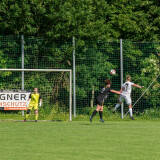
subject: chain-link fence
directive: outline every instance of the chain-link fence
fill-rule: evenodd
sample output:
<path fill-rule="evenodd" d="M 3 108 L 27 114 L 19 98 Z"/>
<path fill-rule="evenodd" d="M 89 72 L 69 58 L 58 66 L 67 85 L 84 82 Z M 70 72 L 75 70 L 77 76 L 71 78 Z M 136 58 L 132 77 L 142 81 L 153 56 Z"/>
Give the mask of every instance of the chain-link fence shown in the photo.
<path fill-rule="evenodd" d="M 116 90 L 120 90 L 120 46 L 118 41 L 109 41 L 111 42 L 106 42 L 90 43 L 84 46 L 78 48 L 76 52 L 76 102 L 78 113 L 84 113 L 84 111 L 87 113 L 91 110 L 89 109 L 96 105 L 95 97 L 96 98 L 101 88 L 104 87 L 104 80 L 108 78 L 113 80 L 112 81 L 112 88 Z M 116 95 L 111 94 L 107 102 L 103 104 L 106 105 L 110 108 L 114 106 L 115 101 L 115 97 L 117 99 Z M 114 68 L 115 69 L 117 73 L 114 77 L 110 75 L 110 70 Z"/>
<path fill-rule="evenodd" d="M 124 71 L 124 76 L 128 75 L 127 74 L 131 75 L 133 82 L 144 86 L 143 90 L 135 88 L 133 88 L 132 97 L 133 104 L 134 104 L 136 100 L 140 97 L 143 92 L 153 81 L 158 74 L 159 76 L 159 61 L 160 59 L 159 54 L 159 50 L 160 44 L 156 42 L 141 42 L 123 41 L 123 52 L 124 60 L 123 58 L 124 67 L 123 65 Z M 137 104 L 134 107 L 134 111 L 140 114 L 144 112 L 151 112 L 147 109 L 151 108 L 150 109 L 153 115 L 157 113 L 159 117 L 159 112 L 155 112 L 159 107 L 160 93 L 159 86 L 160 82 L 160 78 L 158 77 L 155 82 L 147 91 Z"/>
<path fill-rule="evenodd" d="M 101 41 L 93 42 L 83 41 L 76 39 L 75 46 L 75 66 L 73 64 L 73 49 L 72 39 L 65 41 L 49 41 L 44 39 L 32 37 L 24 37 L 24 69 L 71 69 L 75 67 L 76 75 L 75 74 L 76 82 L 76 111 L 77 115 L 82 114 L 89 114 L 96 104 L 95 99 L 98 94 L 100 89 L 104 86 L 104 80 L 108 78 L 112 80 L 112 88 L 116 90 L 120 90 L 121 86 L 120 54 L 120 41 L 118 40 Z M 144 85 L 144 89 L 133 88 L 132 99 L 133 104 L 159 73 L 160 47 L 159 43 L 153 42 L 134 42 L 127 40 L 123 40 L 123 68 L 124 82 L 126 75 L 131 75 L 133 83 Z M 21 36 L 0 36 L 0 68 L 22 68 L 22 60 L 21 47 L 22 43 Z M 146 93 L 134 107 L 134 112 L 138 115 L 149 112 L 154 112 L 159 109 L 160 99 L 159 93 L 160 81 L 159 76 L 155 83 L 150 87 Z M 54 99 L 56 94 L 59 102 L 65 99 L 65 93 L 61 94 L 60 89 L 67 80 L 64 75 L 54 74 L 54 79 L 53 86 L 55 82 L 57 87 L 53 87 L 51 93 L 52 99 Z M 108 110 L 112 110 L 118 99 L 118 95 L 112 94 L 104 104 Z M 21 86 L 20 78 L 13 77 L 14 84 L 13 89 Z M 2 82 L 5 82 L 5 78 L 10 75 L 0 73 L 0 77 Z M 110 73 L 111 68 L 116 70 L 116 75 L 111 77 Z M 1 83 L 1 88 L 5 88 L 8 89 L 8 84 L 5 83 Z M 51 79 L 45 78 L 43 81 L 44 86 L 40 88 L 45 88 L 45 84 Z M 33 86 L 25 84 L 25 88 L 32 89 Z M 60 102 L 58 107 L 65 108 L 63 102 L 63 106 Z M 124 112 L 128 111 L 126 104 L 124 107 Z M 40 78 L 36 78 L 37 82 L 42 82 Z M 53 112 L 51 108 L 49 112 Z M 21 77 L 21 74 L 17 76 Z"/>

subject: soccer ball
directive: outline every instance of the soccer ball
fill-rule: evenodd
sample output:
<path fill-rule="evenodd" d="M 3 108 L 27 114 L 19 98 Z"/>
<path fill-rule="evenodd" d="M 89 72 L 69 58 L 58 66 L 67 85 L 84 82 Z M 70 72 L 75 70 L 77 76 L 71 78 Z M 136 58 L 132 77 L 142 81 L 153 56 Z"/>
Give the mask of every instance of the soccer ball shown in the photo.
<path fill-rule="evenodd" d="M 116 73 L 116 72 L 113 68 L 110 72 L 111 75 L 115 75 Z"/>

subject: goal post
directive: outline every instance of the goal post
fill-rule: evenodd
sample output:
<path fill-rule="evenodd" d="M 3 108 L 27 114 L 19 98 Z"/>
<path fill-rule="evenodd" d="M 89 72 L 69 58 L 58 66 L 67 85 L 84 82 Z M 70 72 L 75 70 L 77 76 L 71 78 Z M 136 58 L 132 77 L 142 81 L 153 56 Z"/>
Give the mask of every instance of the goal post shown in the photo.
<path fill-rule="evenodd" d="M 56 73 L 58 72 L 63 73 L 67 72 L 68 73 L 67 75 L 67 79 L 65 76 L 64 78 L 67 82 L 65 84 L 66 86 L 68 83 L 68 87 L 67 85 L 69 91 L 68 97 L 69 101 L 69 121 L 72 121 L 72 70 L 70 69 L 0 69 L 0 76 L 6 77 L 8 76 L 9 78 L 9 73 L 16 72 L 24 73 L 25 76 L 25 72 L 31 73 L 35 72 L 36 73 L 40 72 L 39 73 L 57 72 Z M 54 83 L 54 79 L 53 77 L 55 76 L 51 77 L 52 81 L 50 81 Z M 25 83 L 24 87 L 24 91 L 27 88 L 28 89 Z M 7 86 L 3 86 L 4 89 L 8 89 Z M 3 73 L 6 72 L 6 74 L 2 75 L 2 73 Z M 44 90 L 45 88 L 45 83 L 44 85 Z M 60 85 L 64 86 L 64 84 L 62 84 Z M 12 89 L 17 89 L 13 87 Z M 27 75 L 28 77 L 31 75 Z M 21 88 L 22 90 L 21 86 L 19 89 Z M 58 77 L 57 74 L 56 76 Z M 43 82 L 42 83 L 43 85 Z M 7 88 L 4 88 L 5 87 Z M 65 96 L 65 93 L 64 94 Z"/>

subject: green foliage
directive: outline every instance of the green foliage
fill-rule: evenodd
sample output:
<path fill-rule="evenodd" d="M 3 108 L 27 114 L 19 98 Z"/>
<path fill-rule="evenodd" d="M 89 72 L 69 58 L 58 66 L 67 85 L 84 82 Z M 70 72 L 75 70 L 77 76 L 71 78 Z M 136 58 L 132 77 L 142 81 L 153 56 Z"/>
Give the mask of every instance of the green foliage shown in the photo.
<path fill-rule="evenodd" d="M 139 0 L 134 1 L 122 0 L 81 0 L 69 1 L 51 0 L 33 0 L 29 1 L 25 0 L 21 1 L 17 0 L 0 0 L 0 34 L 3 35 L 25 35 L 25 68 L 72 68 L 72 53 L 73 47 L 71 41 L 72 36 L 76 37 L 76 71 L 77 107 L 83 107 L 90 106 L 91 101 L 96 97 L 100 88 L 104 86 L 104 79 L 111 78 L 113 82 L 112 88 L 120 90 L 120 82 L 119 41 L 104 41 L 110 39 L 131 39 L 135 41 L 159 41 L 159 37 L 160 20 L 159 22 L 160 12 L 159 1 Z M 158 43 L 144 43 L 139 44 L 131 41 L 124 41 L 123 45 L 124 57 L 124 65 L 125 71 L 124 76 L 130 74 L 135 83 L 139 83 L 147 88 L 151 81 L 159 71 L 159 58 L 160 48 Z M 0 36 L 0 68 L 21 68 L 21 49 L 20 36 L 9 37 Z M 68 75 L 64 73 L 60 74 L 56 74 L 54 77 L 50 77 L 46 74 L 42 77 L 34 74 L 30 75 L 30 79 L 26 82 L 25 86 L 28 86 L 28 89 L 32 89 L 35 85 L 40 87 L 42 93 L 47 88 L 49 94 L 44 94 L 48 99 L 55 100 L 60 96 L 56 94 L 56 87 L 62 83 L 65 87 L 64 92 L 68 97 Z M 21 76 L 17 75 L 12 72 L 2 72 L 0 76 L 2 83 L 0 84 L 1 89 L 10 88 L 21 88 Z M 143 104 L 148 107 L 152 107 L 160 103 L 159 94 L 160 81 L 158 79 L 154 85 L 149 89 L 147 93 L 142 99 Z M 109 72 L 112 68 L 116 69 L 117 74 L 111 77 Z M 54 87 L 48 83 L 48 79 L 57 82 Z M 6 83 L 6 79 L 13 77 L 13 84 Z M 111 103 L 117 101 L 117 96 L 111 96 Z M 142 92 L 135 89 L 132 94 L 140 95 Z M 39 38 L 29 37 L 30 36 L 43 37 L 43 39 Z M 132 97 L 134 101 L 138 97 Z M 139 108 L 144 108 L 139 104 Z M 37 78 L 37 82 L 33 81 Z M 33 85 L 28 85 L 28 83 Z M 51 93 L 53 92 L 55 96 Z"/>
<path fill-rule="evenodd" d="M 141 70 L 142 70 L 141 75 L 141 81 L 143 81 L 143 83 L 146 87 L 145 88 L 147 88 L 148 85 L 156 78 L 159 73 L 159 60 L 158 60 L 156 55 L 152 54 L 149 57 L 145 58 L 145 60 L 141 62 L 142 66 L 143 66 Z M 145 98 L 149 100 L 149 103 L 153 105 L 154 106 L 155 106 L 160 103 L 159 95 L 160 93 L 159 89 L 160 87 L 160 82 L 158 77 L 153 85 L 149 89 L 146 93 L 145 96 Z"/>
<path fill-rule="evenodd" d="M 113 1 L 107 0 L 80 0 L 82 1 L 76 0 L 74 2 L 70 0 L 66 1 L 52 0 L 42 0 L 44 1 L 36 0 L 29 1 L 25 0 L 21 1 L 17 0 L 14 1 L 10 0 L 1 0 L 0 5 L 0 34 L 14 34 L 19 35 L 21 34 L 38 36 L 51 38 L 62 39 L 67 39 L 73 36 L 77 37 L 80 39 L 86 39 L 93 40 L 101 39 L 101 40 L 113 38 L 118 38 L 138 40 L 159 40 L 159 34 L 160 20 L 159 22 L 160 10 L 159 3 L 156 1 L 151 1 L 147 0 L 143 1 L 139 0 L 134 1 L 122 0 L 111 0 Z"/>
<path fill-rule="evenodd" d="M 158 108 L 149 108 L 151 109 L 147 109 L 142 113 L 141 113 L 140 117 L 143 119 L 159 119 L 160 115 L 160 109 Z"/>
<path fill-rule="evenodd" d="M 109 72 L 113 67 L 114 69 L 114 65 L 108 61 L 108 56 L 95 49 L 95 47 L 93 46 L 86 46 L 83 48 L 78 50 L 79 54 L 77 54 L 77 60 L 80 60 L 84 62 L 76 65 L 76 69 L 77 75 L 76 80 L 77 84 L 80 84 L 77 87 L 78 91 L 79 91 L 77 95 L 80 98 L 86 98 L 87 96 L 86 92 L 91 92 L 92 88 L 92 86 L 95 86 L 94 89 L 96 91 L 100 90 L 98 86 L 101 84 L 101 79 L 106 79 L 106 77 L 110 77 Z M 80 85 L 84 87 L 79 88 Z"/>
<path fill-rule="evenodd" d="M 95 104 L 95 100 L 101 88 L 104 87 L 104 80 L 108 78 L 112 79 L 112 88 L 116 90 L 120 90 L 120 66 L 119 41 L 90 41 L 76 40 L 76 84 L 77 106 L 80 110 L 79 114 L 85 113 L 86 111 L 85 107 L 93 107 Z M 134 83 L 145 85 L 145 90 L 159 72 L 159 43 L 149 43 L 145 42 L 139 43 L 125 40 L 123 43 L 124 75 L 124 79 L 127 74 L 130 74 Z M 43 39 L 31 37 L 25 37 L 25 68 L 41 68 L 45 69 L 50 68 L 72 68 L 72 51 L 73 47 L 70 41 L 67 42 L 47 41 L 47 39 Z M 32 90 L 35 86 L 39 88 L 43 98 L 45 99 L 44 103 L 46 107 L 49 105 L 53 105 L 56 103 L 63 108 L 68 108 L 69 86 L 69 76 L 67 72 L 55 73 L 37 73 L 25 72 L 25 89 L 29 89 Z M 9 37 L 1 36 L 0 50 L 1 64 L 1 68 L 17 68 L 21 63 L 20 49 L 20 41 L 19 37 Z M 143 112 L 143 109 L 157 106 L 160 102 L 159 94 L 160 80 L 158 78 L 151 88 L 147 92 L 136 106 L 137 110 Z M 1 82 L 1 89 L 21 89 L 21 72 L 0 72 Z M 132 100 L 133 98 L 133 104 L 143 92 L 143 90 L 133 89 Z M 117 101 L 118 96 L 111 94 L 106 104 L 107 107 L 111 102 L 113 106 Z M 111 76 L 109 73 L 113 67 L 117 72 L 115 76 Z M 48 109 L 45 110 L 48 114 Z M 124 109 L 128 111 L 128 108 Z"/>

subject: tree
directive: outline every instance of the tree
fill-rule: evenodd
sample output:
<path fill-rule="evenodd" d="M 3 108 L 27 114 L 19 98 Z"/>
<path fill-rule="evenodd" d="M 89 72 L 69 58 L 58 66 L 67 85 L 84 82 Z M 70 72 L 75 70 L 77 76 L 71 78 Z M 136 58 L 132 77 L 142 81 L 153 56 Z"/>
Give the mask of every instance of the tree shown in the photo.
<path fill-rule="evenodd" d="M 142 40 L 140 41 L 149 40 L 159 40 L 159 30 L 160 24 L 159 20 L 160 12 L 160 8 L 157 1 L 151 1 L 147 0 L 143 1 L 139 0 L 136 1 L 120 0 L 119 1 L 115 0 L 111 1 L 107 0 L 80 0 L 82 1 L 76 0 L 74 1 L 70 0 L 66 1 L 54 0 L 25 0 L 21 1 L 15 0 L 16 1 L 8 0 L 1 0 L 0 5 L 0 34 L 7 35 L 18 35 L 22 34 L 36 36 L 45 37 L 53 39 L 65 39 L 65 40 L 74 36 L 79 39 L 88 40 L 95 40 L 99 39 L 103 40 L 110 39 L 117 39 L 124 38 L 122 39 Z"/>

